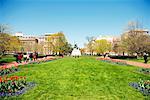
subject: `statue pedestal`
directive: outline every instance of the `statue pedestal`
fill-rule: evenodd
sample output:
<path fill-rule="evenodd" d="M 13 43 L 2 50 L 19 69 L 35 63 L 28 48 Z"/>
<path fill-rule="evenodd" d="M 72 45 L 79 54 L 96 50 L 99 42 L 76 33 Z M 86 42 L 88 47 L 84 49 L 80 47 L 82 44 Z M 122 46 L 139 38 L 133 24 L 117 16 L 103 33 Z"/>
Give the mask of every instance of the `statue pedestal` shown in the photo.
<path fill-rule="evenodd" d="M 71 56 L 76 56 L 74 57 L 79 56 L 77 57 L 81 56 L 81 53 L 79 49 L 75 48 L 74 48 L 71 54 Z"/>

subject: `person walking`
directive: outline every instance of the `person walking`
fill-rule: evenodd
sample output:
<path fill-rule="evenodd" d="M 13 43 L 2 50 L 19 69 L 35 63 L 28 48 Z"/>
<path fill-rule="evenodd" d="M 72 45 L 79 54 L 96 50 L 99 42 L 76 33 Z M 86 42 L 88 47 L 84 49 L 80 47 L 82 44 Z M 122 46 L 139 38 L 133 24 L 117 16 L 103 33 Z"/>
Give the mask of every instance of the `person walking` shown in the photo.
<path fill-rule="evenodd" d="M 27 53 L 24 53 L 23 58 L 24 62 L 27 62 Z"/>
<path fill-rule="evenodd" d="M 30 59 L 29 54 L 27 54 L 27 63 Z"/>
<path fill-rule="evenodd" d="M 147 63 L 148 61 L 148 54 L 144 53 L 143 55 L 144 59 L 144 63 Z"/>
<path fill-rule="evenodd" d="M 23 55 L 22 57 L 22 53 L 19 53 L 18 56 L 18 63 L 21 63 L 22 59 Z"/>
<path fill-rule="evenodd" d="M 33 59 L 33 53 L 30 53 L 29 57 L 31 62 Z"/>
<path fill-rule="evenodd" d="M 35 62 L 36 58 L 36 51 L 33 55 L 33 59 Z"/>

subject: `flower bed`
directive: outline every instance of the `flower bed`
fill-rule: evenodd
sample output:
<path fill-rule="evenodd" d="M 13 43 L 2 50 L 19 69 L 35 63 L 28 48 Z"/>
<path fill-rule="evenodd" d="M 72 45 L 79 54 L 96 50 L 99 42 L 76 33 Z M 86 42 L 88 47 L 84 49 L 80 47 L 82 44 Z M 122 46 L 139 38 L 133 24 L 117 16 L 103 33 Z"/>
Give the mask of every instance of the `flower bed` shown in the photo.
<path fill-rule="evenodd" d="M 43 58 L 41 59 L 37 59 L 39 60 L 29 62 L 29 64 L 38 64 L 51 61 L 54 60 L 56 60 L 56 58 Z"/>
<path fill-rule="evenodd" d="M 9 68 L 5 66 L 4 66 L 0 68 L 0 76 L 6 75 L 14 72 L 18 71 L 18 67 L 13 66 Z"/>
<path fill-rule="evenodd" d="M 139 69 L 138 71 L 145 74 L 150 74 L 150 68 L 141 68 L 143 69 Z"/>
<path fill-rule="evenodd" d="M 144 95 L 150 95 L 150 80 L 146 80 L 146 81 L 141 80 L 140 82 L 135 82 L 129 83 L 129 86 L 131 86 L 139 91 Z"/>
<path fill-rule="evenodd" d="M 42 63 L 47 62 L 58 59 L 59 58 L 53 58 L 48 57 L 44 58 L 38 59 L 35 61 L 27 62 L 23 62 L 19 64 L 15 62 L 14 63 L 2 66 L 0 66 L 0 76 L 6 75 L 14 72 L 18 71 L 18 67 L 16 67 L 20 65 L 33 64 L 38 64 Z"/>
<path fill-rule="evenodd" d="M 9 78 L 7 77 L 3 77 L 5 78 L 0 77 L 0 96 L 11 96 L 18 95 L 23 93 L 31 87 L 32 87 L 36 84 L 32 83 L 28 83 L 26 82 L 26 78 L 23 76 L 14 76 L 10 77 Z"/>

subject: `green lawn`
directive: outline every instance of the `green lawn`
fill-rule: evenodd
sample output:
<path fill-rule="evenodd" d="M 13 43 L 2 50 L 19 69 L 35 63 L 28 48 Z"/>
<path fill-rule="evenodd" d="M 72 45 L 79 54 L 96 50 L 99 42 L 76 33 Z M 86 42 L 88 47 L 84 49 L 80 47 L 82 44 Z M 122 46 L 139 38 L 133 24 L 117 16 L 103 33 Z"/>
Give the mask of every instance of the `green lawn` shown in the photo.
<path fill-rule="evenodd" d="M 17 58 L 13 57 L 13 55 L 5 55 L 7 56 L 3 56 L 0 60 L 0 63 L 9 63 L 15 61 L 16 59 Z"/>
<path fill-rule="evenodd" d="M 37 86 L 32 89 L 28 91 L 24 94 L 17 97 L 9 97 L 8 99 L 14 100 L 18 99 L 27 100 L 138 100 L 147 99 L 148 100 L 149 97 L 144 96 L 133 88 L 129 86 L 129 82 L 136 82 L 140 80 L 138 79 L 150 79 L 150 75 L 146 75 L 133 72 L 137 70 L 137 67 L 119 65 L 115 64 L 112 64 L 96 60 L 95 57 L 85 57 L 77 58 L 65 57 L 65 58 L 41 64 L 36 64 L 23 66 L 21 67 L 21 71 L 13 74 L 11 75 L 17 75 L 26 76 L 28 81 L 33 81 L 37 83 Z"/>
<path fill-rule="evenodd" d="M 129 61 L 133 61 L 140 62 L 144 63 L 144 58 L 142 57 L 140 57 L 136 59 L 126 59 Z M 148 62 L 146 63 L 150 63 L 150 57 L 148 57 Z"/>

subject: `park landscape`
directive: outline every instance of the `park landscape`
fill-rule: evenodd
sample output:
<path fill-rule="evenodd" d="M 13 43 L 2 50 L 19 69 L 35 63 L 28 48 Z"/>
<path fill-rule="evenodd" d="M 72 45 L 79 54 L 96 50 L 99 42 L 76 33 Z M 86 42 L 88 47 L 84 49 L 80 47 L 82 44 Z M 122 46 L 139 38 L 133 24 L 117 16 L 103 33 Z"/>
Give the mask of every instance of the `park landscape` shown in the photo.
<path fill-rule="evenodd" d="M 0 100 L 136 100 L 150 100 L 150 38 L 149 25 L 148 21 L 149 17 L 145 8 L 149 8 L 149 2 L 145 1 L 108 1 L 81 1 L 66 1 L 60 2 L 59 0 L 55 2 L 52 0 L 38 1 L 31 0 L 28 1 L 24 0 L 20 1 L 16 0 L 12 1 L 8 0 L 6 2 L 3 0 L 0 3 L 0 7 L 3 11 L 7 11 L 3 17 L 0 11 L 0 17 L 2 21 L 0 19 Z M 119 32 L 116 35 L 104 34 L 102 32 L 116 32 Z M 120 10 L 121 5 L 124 9 L 126 15 Z M 28 34 L 31 32 L 36 32 L 36 34 Z M 103 10 L 105 8 L 106 12 L 102 14 Z M 74 23 L 71 26 L 68 22 Z M 14 6 L 17 8 L 9 9 Z M 83 18 L 81 18 L 86 15 L 90 15 Z M 135 20 L 130 21 L 132 17 Z M 9 19 L 13 18 L 14 22 Z M 137 10 L 133 10 L 135 6 Z M 47 8 L 55 10 L 47 10 Z M 97 8 L 101 12 L 97 12 Z M 138 17 L 136 21 L 135 15 Z M 98 19 L 102 23 L 97 22 Z M 107 25 L 102 21 L 106 21 Z M 108 20 L 112 20 L 110 24 Z M 59 8 L 55 9 L 56 5 Z M 139 14 L 144 17 L 139 17 Z M 8 17 L 9 14 L 13 17 Z M 133 14 L 129 11 L 135 12 Z M 59 31 L 59 29 L 63 30 L 65 31 Z M 47 32 L 49 31 L 56 31 L 54 32 Z M 102 33 L 93 33 L 95 32 L 100 32 Z M 112 18 L 108 17 L 109 14 Z M 23 6 L 19 6 L 20 3 Z M 117 20 L 115 18 L 117 14 Z M 88 22 L 84 19 L 88 19 Z M 124 16 L 120 19 L 123 14 Z M 72 28 L 73 26 L 77 28 Z M 122 30 L 121 32 L 117 30 Z M 17 9 L 18 7 L 22 8 Z"/>

